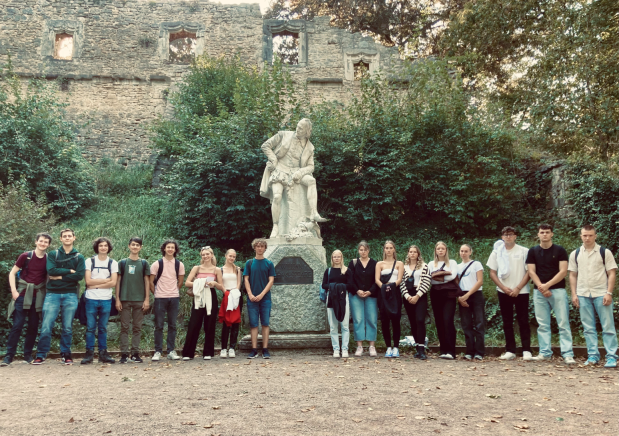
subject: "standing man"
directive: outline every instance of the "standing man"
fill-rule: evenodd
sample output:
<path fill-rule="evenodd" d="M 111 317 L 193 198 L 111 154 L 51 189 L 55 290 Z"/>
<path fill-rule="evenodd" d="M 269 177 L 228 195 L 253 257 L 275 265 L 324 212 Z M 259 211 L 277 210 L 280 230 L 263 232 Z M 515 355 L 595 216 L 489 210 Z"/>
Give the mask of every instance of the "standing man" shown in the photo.
<path fill-rule="evenodd" d="M 270 199 L 272 203 L 272 212 L 273 226 L 271 239 L 279 235 L 279 222 L 281 211 L 281 204 L 284 188 L 300 184 L 307 187 L 307 199 L 309 206 L 309 214 L 306 219 L 316 222 L 323 222 L 328 221 L 319 215 L 317 208 L 317 194 L 316 181 L 312 175 L 314 168 L 314 147 L 309 140 L 312 129 L 312 123 L 308 118 L 300 120 L 295 131 L 281 131 L 266 141 L 261 147 L 268 159 L 261 184 L 260 195 Z"/>
<path fill-rule="evenodd" d="M 597 312 L 602 328 L 602 336 L 606 354 L 606 368 L 615 368 L 617 364 L 617 355 L 618 343 L 613 314 L 612 298 L 616 279 L 617 264 L 612 253 L 596 243 L 596 229 L 591 225 L 585 225 L 581 230 L 581 238 L 583 245 L 570 254 L 569 263 L 571 295 L 573 305 L 579 309 L 588 351 L 588 359 L 584 365 L 598 364 L 600 357 L 598 346 L 598 338 L 596 329 L 595 312 Z"/>
<path fill-rule="evenodd" d="M 184 265 L 176 257 L 180 250 L 177 242 L 171 239 L 164 241 L 160 248 L 163 257 L 151 265 L 150 272 L 150 287 L 155 297 L 154 309 L 155 313 L 155 352 L 152 358 L 153 361 L 159 361 L 161 357 L 163 344 L 163 332 L 164 322 L 167 316 L 168 325 L 167 346 L 167 357 L 171 360 L 180 360 L 175 350 L 175 344 L 177 329 L 177 319 L 180 303 L 180 289 L 182 285 L 185 273 Z"/>
<path fill-rule="evenodd" d="M 497 287 L 498 299 L 502 318 L 506 344 L 506 351 L 499 359 L 504 360 L 512 360 L 516 358 L 516 343 L 514 329 L 514 308 L 515 310 L 520 333 L 523 352 L 523 360 L 532 360 L 531 347 L 531 335 L 528 312 L 529 308 L 529 275 L 526 261 L 529 249 L 516 244 L 517 234 L 514 227 L 508 226 L 501 229 L 502 241 L 495 242 L 495 247 L 488 260 L 487 265 L 490 269 L 490 277 Z"/>
<path fill-rule="evenodd" d="M 22 330 L 25 323 L 26 315 L 28 318 L 28 325 L 24 345 L 24 359 L 28 364 L 33 362 L 32 352 L 38 331 L 39 319 L 39 314 L 42 310 L 45 293 L 45 286 L 47 278 L 47 270 L 46 266 L 47 258 L 46 251 L 53 239 L 46 233 L 38 233 L 35 239 L 35 250 L 21 254 L 18 258 L 9 274 L 9 282 L 12 298 L 7 315 L 8 319 L 14 311 L 14 319 L 7 343 L 7 352 L 0 366 L 6 366 L 10 365 L 14 357 Z M 19 271 L 19 278 L 16 276 Z"/>
<path fill-rule="evenodd" d="M 269 326 L 271 307 L 271 297 L 270 290 L 273 285 L 276 274 L 274 264 L 263 256 L 267 248 L 267 243 L 266 239 L 259 238 L 252 241 L 252 247 L 256 252 L 255 258 L 247 261 L 243 272 L 245 286 L 248 296 L 247 306 L 251 332 L 252 350 L 248 356 L 249 360 L 257 357 L 258 324 L 262 324 L 262 340 L 263 344 L 262 355 L 263 359 L 270 359 L 270 354 L 268 348 L 269 335 L 270 331 Z"/>
<path fill-rule="evenodd" d="M 566 364 L 574 364 L 571 332 L 569 322 L 569 304 L 565 286 L 565 278 L 567 274 L 568 262 L 568 255 L 564 248 L 552 243 L 553 227 L 548 224 L 539 224 L 538 229 L 538 236 L 540 244 L 530 249 L 527 256 L 528 272 L 535 286 L 534 293 L 534 306 L 536 319 L 539 325 L 538 330 L 539 355 L 532 359 L 537 361 L 550 360 L 552 356 L 551 339 L 551 309 L 554 313 L 559 327 L 561 354 Z"/>
<path fill-rule="evenodd" d="M 150 268 L 147 261 L 138 257 L 142 247 L 142 238 L 134 237 L 129 240 L 130 257 L 119 261 L 119 270 L 120 278 L 116 285 L 116 307 L 121 315 L 121 331 L 120 336 L 121 358 L 120 363 L 127 363 L 129 359 L 129 344 L 128 335 L 130 326 L 132 325 L 131 356 L 131 361 L 137 363 L 143 362 L 139 354 L 143 319 L 150 306 Z"/>
<path fill-rule="evenodd" d="M 67 365 L 73 365 L 73 360 L 71 354 L 72 332 L 72 324 L 78 304 L 79 283 L 85 276 L 85 261 L 83 255 L 76 250 L 73 245 L 76 238 L 73 230 L 66 228 L 59 233 L 62 244 L 60 248 L 49 253 L 47 257 L 47 271 L 49 278 L 47 285 L 45 298 L 43 306 L 43 318 L 37 350 L 37 356 L 32 364 L 39 365 L 43 363 L 50 349 L 52 330 L 55 321 L 59 313 L 61 313 L 62 325 L 62 331 L 60 343 L 62 362 Z"/>
<path fill-rule="evenodd" d="M 97 255 L 85 261 L 85 280 L 86 284 L 85 299 L 85 308 L 87 321 L 86 340 L 86 355 L 80 364 L 89 364 L 93 362 L 94 357 L 95 331 L 97 331 L 99 354 L 98 362 L 114 364 L 115 360 L 107 353 L 107 326 L 111 311 L 113 290 L 116 285 L 118 273 L 118 263 L 107 256 L 113 249 L 110 239 L 101 236 L 93 242 L 93 250 Z"/>

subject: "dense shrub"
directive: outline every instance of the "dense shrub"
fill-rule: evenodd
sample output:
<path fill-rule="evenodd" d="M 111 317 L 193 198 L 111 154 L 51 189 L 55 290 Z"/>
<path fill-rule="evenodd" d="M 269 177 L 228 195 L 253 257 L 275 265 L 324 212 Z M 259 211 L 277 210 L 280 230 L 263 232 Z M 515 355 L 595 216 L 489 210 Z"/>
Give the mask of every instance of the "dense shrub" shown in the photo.
<path fill-rule="evenodd" d="M 59 103 L 56 93 L 56 84 L 42 79 L 33 79 L 25 85 L 12 73 L 10 65 L 0 69 L 0 182 L 5 184 L 13 177 L 23 177 L 28 188 L 28 194 L 32 199 L 35 194 L 44 193 L 50 207 L 58 216 L 70 216 L 78 212 L 94 198 L 93 181 L 89 171 L 90 167 L 82 156 L 75 137 L 75 125 L 65 120 L 65 104 Z"/>

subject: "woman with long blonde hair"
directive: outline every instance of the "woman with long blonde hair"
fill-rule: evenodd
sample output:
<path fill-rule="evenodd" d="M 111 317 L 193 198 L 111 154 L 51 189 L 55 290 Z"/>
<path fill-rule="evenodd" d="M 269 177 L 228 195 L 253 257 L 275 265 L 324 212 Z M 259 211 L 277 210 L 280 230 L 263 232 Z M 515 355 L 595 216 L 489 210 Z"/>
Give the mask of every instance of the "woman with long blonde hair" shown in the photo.
<path fill-rule="evenodd" d="M 333 350 L 333 357 L 340 358 L 340 349 L 342 358 L 348 358 L 348 350 L 350 334 L 349 329 L 350 309 L 347 288 L 347 268 L 344 264 L 343 255 L 340 250 L 335 250 L 331 256 L 331 267 L 326 270 L 323 277 L 322 288 L 326 290 L 327 294 L 327 313 Z M 338 328 L 341 325 L 341 348 L 340 348 Z"/>
<path fill-rule="evenodd" d="M 218 313 L 218 302 L 216 288 L 223 291 L 221 270 L 217 268 L 215 255 L 211 247 L 207 246 L 200 249 L 201 263 L 193 267 L 185 283 L 188 289 L 187 294 L 193 298 L 191 314 L 183 349 L 183 361 L 194 359 L 198 338 L 203 325 L 205 335 L 203 354 L 203 360 L 210 360 L 214 355 L 214 347 L 215 331 Z"/>
<path fill-rule="evenodd" d="M 427 294 L 431 286 L 431 279 L 428 266 L 424 261 L 419 247 L 412 244 L 409 248 L 406 259 L 404 263 L 404 273 L 402 282 L 400 288 L 406 312 L 410 323 L 412 335 L 415 339 L 417 351 L 413 357 L 426 361 L 425 347 L 426 329 L 425 320 L 428 304 L 428 299 Z"/>
<path fill-rule="evenodd" d="M 383 334 L 387 348 L 384 358 L 399 358 L 399 342 L 401 333 L 401 329 L 400 325 L 402 300 L 399 288 L 401 284 L 403 276 L 404 268 L 403 262 L 397 260 L 397 256 L 395 243 L 388 239 L 383 246 L 383 260 L 377 263 L 375 274 L 375 280 L 377 285 L 381 290 L 379 303 L 382 329 Z"/>
<path fill-rule="evenodd" d="M 456 300 L 460 292 L 457 273 L 458 269 L 456 261 L 449 258 L 449 253 L 447 245 L 444 242 L 440 241 L 436 243 L 434 251 L 434 260 L 428 264 L 432 287 L 430 295 L 435 322 L 440 345 L 440 358 L 450 360 L 455 359 L 456 335 L 455 322 Z"/>

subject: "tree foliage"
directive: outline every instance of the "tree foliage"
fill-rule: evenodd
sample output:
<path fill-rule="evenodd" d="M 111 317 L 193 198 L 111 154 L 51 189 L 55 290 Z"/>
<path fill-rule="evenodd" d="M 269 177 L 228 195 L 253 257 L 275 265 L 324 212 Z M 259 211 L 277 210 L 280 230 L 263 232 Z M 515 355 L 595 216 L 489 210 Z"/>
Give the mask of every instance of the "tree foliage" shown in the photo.
<path fill-rule="evenodd" d="M 79 212 L 82 207 L 89 204 L 94 197 L 94 182 L 89 172 L 90 166 L 82 156 L 75 137 L 75 125 L 65 120 L 65 104 L 58 102 L 55 83 L 49 83 L 42 79 L 31 79 L 26 85 L 13 74 L 10 65 L 0 70 L 0 183 L 6 184 L 13 178 L 22 178 L 28 187 L 27 194 L 32 200 L 40 193 L 44 194 L 51 209 L 61 217 L 73 215 Z"/>

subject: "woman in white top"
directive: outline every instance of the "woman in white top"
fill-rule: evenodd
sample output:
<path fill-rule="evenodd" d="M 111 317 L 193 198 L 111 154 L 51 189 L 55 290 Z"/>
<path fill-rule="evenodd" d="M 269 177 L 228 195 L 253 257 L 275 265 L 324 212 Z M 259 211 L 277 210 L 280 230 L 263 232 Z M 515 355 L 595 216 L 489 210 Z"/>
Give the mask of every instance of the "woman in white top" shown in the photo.
<path fill-rule="evenodd" d="M 403 262 L 397 261 L 397 257 L 395 244 L 388 239 L 383 246 L 383 260 L 377 263 L 375 274 L 375 280 L 381 291 L 379 299 L 379 304 L 382 330 L 387 348 L 385 358 L 399 358 L 399 343 L 401 332 L 400 324 L 402 303 L 401 294 L 399 288 L 402 281 L 404 270 Z M 392 346 L 392 341 L 391 326 L 393 329 L 393 349 Z"/>
<path fill-rule="evenodd" d="M 460 315 L 462 328 L 464 332 L 466 341 L 466 350 L 465 359 L 470 360 L 482 360 L 485 353 L 485 345 L 484 343 L 485 327 L 484 299 L 482 290 L 483 278 L 483 265 L 478 261 L 471 259 L 473 251 L 470 245 L 465 244 L 460 247 L 460 256 L 463 262 L 458 265 L 459 284 L 461 291 L 461 295 L 457 298 L 460 305 Z"/>
<path fill-rule="evenodd" d="M 240 291 L 242 276 L 240 268 L 235 265 L 236 255 L 235 249 L 229 249 L 225 255 L 226 262 L 221 269 L 223 282 L 224 294 L 219 312 L 219 322 L 222 323 L 221 346 L 220 358 L 235 358 L 235 349 L 237 342 L 241 318 L 241 314 L 243 301 Z M 228 341 L 230 341 L 230 347 L 228 351 Z"/>
<path fill-rule="evenodd" d="M 400 288 L 405 308 L 411 328 L 411 333 L 415 340 L 417 351 L 413 357 L 426 361 L 425 347 L 426 329 L 425 320 L 428 304 L 427 293 L 430 289 L 431 285 L 431 280 L 428 266 L 423 260 L 419 247 L 412 245 L 409 249 L 405 262 L 403 279 Z"/>
<path fill-rule="evenodd" d="M 451 360 L 455 358 L 456 340 L 456 331 L 454 321 L 456 309 L 456 302 L 459 292 L 457 273 L 457 264 L 455 260 L 449 259 L 449 254 L 447 245 L 444 242 L 440 241 L 436 243 L 434 253 L 434 260 L 429 262 L 428 264 L 432 287 L 430 296 L 440 347 L 440 358 Z"/>
<path fill-rule="evenodd" d="M 203 325 L 205 336 L 203 354 L 203 360 L 210 360 L 214 355 L 214 343 L 218 309 L 218 302 L 216 289 L 223 290 L 222 281 L 222 277 L 220 269 L 216 267 L 216 259 L 213 251 L 210 246 L 202 248 L 200 252 L 201 258 L 201 264 L 193 267 L 185 283 L 188 295 L 194 297 L 194 282 L 198 279 L 206 279 L 207 295 L 210 294 L 210 315 L 206 307 L 200 307 L 196 308 L 196 302 L 192 300 L 192 310 L 182 353 L 183 355 L 183 360 L 190 360 L 194 358 L 195 353 L 200 331 Z"/>

